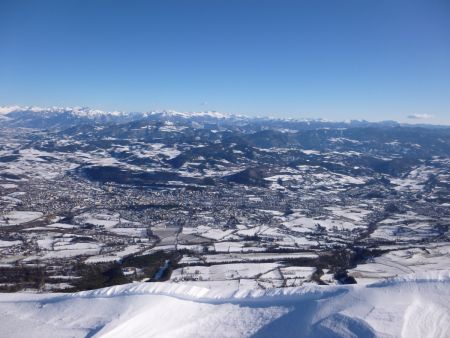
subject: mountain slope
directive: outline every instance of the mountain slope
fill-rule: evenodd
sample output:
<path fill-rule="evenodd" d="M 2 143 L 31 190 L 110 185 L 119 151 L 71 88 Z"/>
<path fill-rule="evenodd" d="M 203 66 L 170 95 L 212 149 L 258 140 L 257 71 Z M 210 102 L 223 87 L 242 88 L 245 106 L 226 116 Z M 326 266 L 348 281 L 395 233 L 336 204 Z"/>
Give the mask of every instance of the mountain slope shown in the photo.
<path fill-rule="evenodd" d="M 448 300 L 450 296 L 450 272 L 435 272 L 424 275 L 412 275 L 366 286 L 356 285 L 275 289 L 263 291 L 237 290 L 222 287 L 207 289 L 190 285 L 151 283 L 137 283 L 72 294 L 0 294 L 0 314 L 4 320 L 0 330 L 0 335 L 4 337 L 127 337 L 290 337 L 294 336 L 313 337 L 447 337 L 450 327 L 450 306 Z"/>

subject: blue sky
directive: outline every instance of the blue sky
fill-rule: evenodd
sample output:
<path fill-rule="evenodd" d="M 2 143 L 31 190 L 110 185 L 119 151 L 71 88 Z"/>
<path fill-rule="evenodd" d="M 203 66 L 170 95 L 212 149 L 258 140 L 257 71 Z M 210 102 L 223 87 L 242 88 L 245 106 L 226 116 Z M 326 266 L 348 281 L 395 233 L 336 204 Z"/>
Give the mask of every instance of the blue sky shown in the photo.
<path fill-rule="evenodd" d="M 109 110 L 141 111 L 155 109 L 173 109 L 183 111 L 214 110 L 223 112 L 286 117 L 319 117 L 338 120 L 355 118 L 373 120 L 393 119 L 402 121 L 450 124 L 450 1 L 444 0 L 333 0 L 290 1 L 212 0 L 116 1 L 112 0 L 40 1 L 0 0 L 0 105 L 52 105 L 65 106 L 80 105 Z"/>

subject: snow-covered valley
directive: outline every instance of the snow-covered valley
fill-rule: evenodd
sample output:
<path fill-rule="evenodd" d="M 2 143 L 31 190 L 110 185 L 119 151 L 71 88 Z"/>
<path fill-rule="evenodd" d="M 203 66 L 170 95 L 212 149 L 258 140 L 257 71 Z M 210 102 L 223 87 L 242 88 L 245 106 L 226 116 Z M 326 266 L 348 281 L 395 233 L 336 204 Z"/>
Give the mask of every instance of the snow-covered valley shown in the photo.
<path fill-rule="evenodd" d="M 116 121 L 79 118 L 79 114 L 49 112 L 43 126 L 33 124 L 40 117 L 31 111 L 8 117 L 13 124 L 0 129 L 0 293 L 0 337 L 373 337 L 449 337 L 450 263 L 450 129 L 378 124 L 361 125 L 286 121 L 238 121 L 230 118 L 153 115 Z"/>

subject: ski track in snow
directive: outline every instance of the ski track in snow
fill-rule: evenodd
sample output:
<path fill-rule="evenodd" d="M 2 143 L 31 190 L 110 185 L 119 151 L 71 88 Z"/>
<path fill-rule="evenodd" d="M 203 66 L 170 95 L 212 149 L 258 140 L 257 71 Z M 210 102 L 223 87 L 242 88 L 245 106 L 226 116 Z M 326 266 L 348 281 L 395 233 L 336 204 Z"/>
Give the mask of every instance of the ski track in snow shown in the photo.
<path fill-rule="evenodd" d="M 209 289 L 190 285 L 171 283 L 136 283 L 70 294 L 40 294 L 28 293 L 0 294 L 0 316 L 3 320 L 0 326 L 0 337 L 326 337 L 360 337 L 445 338 L 450 337 L 450 271 L 438 271 L 425 274 L 414 274 L 368 285 L 316 286 L 260 290 L 225 288 L 215 288 Z"/>

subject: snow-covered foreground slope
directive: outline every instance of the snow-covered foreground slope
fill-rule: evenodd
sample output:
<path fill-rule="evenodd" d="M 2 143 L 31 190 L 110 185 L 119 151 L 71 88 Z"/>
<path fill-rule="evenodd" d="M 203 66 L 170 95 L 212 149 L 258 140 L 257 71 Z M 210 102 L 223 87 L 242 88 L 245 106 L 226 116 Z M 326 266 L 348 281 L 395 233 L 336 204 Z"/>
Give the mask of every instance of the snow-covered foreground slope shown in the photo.
<path fill-rule="evenodd" d="M 450 337 L 450 272 L 442 272 L 414 275 L 369 285 L 337 286 L 318 286 L 260 291 L 250 290 L 234 290 L 226 287 L 207 289 L 189 285 L 161 283 L 137 283 L 72 294 L 0 294 L 0 337 L 249 337 L 422 337 Z"/>

